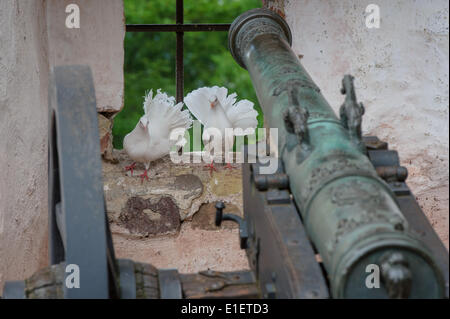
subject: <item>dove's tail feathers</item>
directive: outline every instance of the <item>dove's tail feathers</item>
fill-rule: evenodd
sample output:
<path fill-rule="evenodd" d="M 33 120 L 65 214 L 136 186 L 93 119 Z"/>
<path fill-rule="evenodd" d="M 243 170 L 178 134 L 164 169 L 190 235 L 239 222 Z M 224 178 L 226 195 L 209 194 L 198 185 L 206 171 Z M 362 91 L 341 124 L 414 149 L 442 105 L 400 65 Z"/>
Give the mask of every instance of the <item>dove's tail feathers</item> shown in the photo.
<path fill-rule="evenodd" d="M 144 113 L 147 114 L 148 114 L 152 104 L 153 98 L 153 90 L 151 90 L 145 94 L 144 97 L 144 105 L 143 103 Z"/>
<path fill-rule="evenodd" d="M 181 111 L 183 105 L 182 101 L 174 106 L 169 109 L 164 116 L 162 117 L 166 119 L 169 125 L 169 130 L 171 133 L 176 132 L 181 129 L 184 136 L 186 130 L 190 129 L 192 125 L 193 121 L 189 112 L 189 110 L 185 110 Z M 186 138 L 182 137 L 178 137 L 180 138 L 174 143 L 178 149 L 184 146 L 187 142 Z M 171 148 L 173 145 L 171 143 Z"/>
<path fill-rule="evenodd" d="M 189 110 L 185 110 L 181 111 L 183 105 L 182 101 L 176 105 L 168 112 L 167 117 L 168 115 L 170 129 L 180 128 L 189 129 L 191 128 L 193 121 L 190 115 Z"/>
<path fill-rule="evenodd" d="M 204 87 L 193 91 L 187 95 L 184 101 L 192 113 L 203 125 L 208 126 L 211 119 L 217 116 L 217 113 L 213 112 L 211 104 L 216 98 L 222 107 L 226 116 L 233 128 L 240 128 L 247 133 L 239 134 L 241 135 L 250 134 L 256 128 L 258 123 L 257 118 L 258 113 L 253 107 L 253 103 L 247 100 L 242 100 L 236 103 L 236 93 L 233 93 L 227 96 L 228 91 L 226 88 L 214 86 L 215 87 Z"/>
<path fill-rule="evenodd" d="M 189 110 L 182 110 L 183 104 L 182 102 L 178 103 L 178 104 L 170 106 L 166 105 L 162 106 L 158 111 L 158 113 L 153 115 L 153 121 L 158 121 L 158 119 L 167 123 L 170 130 L 178 128 L 182 128 L 187 129 L 191 128 L 193 121 L 190 115 Z"/>
<path fill-rule="evenodd" d="M 150 115 L 150 117 L 152 117 L 156 114 L 158 114 L 161 110 L 162 109 L 169 107 L 174 106 L 175 102 L 175 98 L 167 95 L 165 92 L 161 92 L 161 89 L 157 89 L 157 93 L 153 98 L 153 90 L 150 90 L 144 97 L 144 111 L 146 115 Z"/>
<path fill-rule="evenodd" d="M 157 93 L 153 98 L 153 93 L 151 89 L 144 98 L 144 107 L 145 115 L 153 121 L 158 121 L 158 119 L 169 124 L 169 129 L 182 128 L 189 129 L 192 125 L 192 119 L 188 110 L 181 110 L 184 104 L 181 102 L 175 105 L 175 98 L 169 96 L 158 88 Z"/>
<path fill-rule="evenodd" d="M 258 123 L 257 117 L 258 115 L 257 111 L 253 107 L 254 104 L 250 101 L 244 99 L 233 105 L 232 105 L 227 109 L 226 114 L 232 124 L 233 128 L 239 128 L 243 130 L 243 133 L 241 134 L 235 131 L 236 135 L 245 135 L 253 133 L 254 129 L 257 127 Z"/>
<path fill-rule="evenodd" d="M 227 108 L 231 106 L 235 101 L 236 94 L 232 94 L 229 96 L 227 96 L 228 91 L 226 88 L 214 86 L 215 87 L 203 87 L 195 90 L 191 92 L 185 97 L 184 101 L 187 106 L 191 112 L 203 125 L 208 126 L 210 121 L 213 117 L 217 116 L 217 113 L 212 110 L 211 103 L 215 102 L 216 98 L 226 113 Z"/>

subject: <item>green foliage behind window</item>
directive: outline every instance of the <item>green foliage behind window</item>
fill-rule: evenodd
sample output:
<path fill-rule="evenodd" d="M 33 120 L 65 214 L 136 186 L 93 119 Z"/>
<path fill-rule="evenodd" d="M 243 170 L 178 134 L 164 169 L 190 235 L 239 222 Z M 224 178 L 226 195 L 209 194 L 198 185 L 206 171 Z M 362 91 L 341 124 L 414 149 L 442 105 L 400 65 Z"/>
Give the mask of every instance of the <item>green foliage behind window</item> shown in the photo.
<path fill-rule="evenodd" d="M 145 33 L 137 33 L 127 32 L 124 40 L 125 52 L 124 70 L 125 78 L 125 90 L 124 109 L 115 117 L 113 130 L 114 140 L 114 147 L 121 149 L 124 136 L 132 130 L 143 113 L 142 103 L 144 94 L 152 88 L 154 93 L 159 88 L 175 97 L 175 72 L 176 38 L 175 33 L 171 32 Z M 233 59 L 227 48 L 227 32 L 187 32 L 184 36 L 184 70 L 185 76 L 184 91 L 185 95 L 198 87 L 219 85 L 227 87 L 230 93 L 234 92 L 238 93 L 238 99 L 247 99 L 252 101 L 260 114 L 258 120 L 262 127 L 262 115 L 247 71 L 241 68 Z M 239 15 L 245 11 L 261 6 L 261 0 L 184 0 L 184 23 L 230 23 Z M 124 0 L 124 7 L 127 24 L 170 24 L 175 23 L 175 0 L 166 1 L 158 0 Z"/>

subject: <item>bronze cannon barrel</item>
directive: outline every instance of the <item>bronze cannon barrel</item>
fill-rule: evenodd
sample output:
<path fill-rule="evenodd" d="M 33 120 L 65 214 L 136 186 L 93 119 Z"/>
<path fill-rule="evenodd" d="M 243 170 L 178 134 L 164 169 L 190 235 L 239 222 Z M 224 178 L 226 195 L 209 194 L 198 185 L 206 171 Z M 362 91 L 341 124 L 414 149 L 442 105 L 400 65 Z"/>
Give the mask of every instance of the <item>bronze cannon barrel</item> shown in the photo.
<path fill-rule="evenodd" d="M 321 257 L 328 276 L 333 297 L 342 298 L 441 298 L 444 294 L 443 277 L 427 247 L 410 232 L 407 221 L 402 214 L 391 189 L 378 175 L 366 154 L 361 138 L 361 118 L 364 111 L 362 104 L 358 104 L 353 89 L 353 77 L 345 76 L 343 83 L 343 92 L 347 96 L 338 118 L 291 48 L 291 33 L 288 25 L 280 16 L 267 9 L 254 9 L 243 14 L 234 21 L 229 32 L 229 48 L 237 63 L 248 70 L 266 121 L 271 128 L 278 128 L 278 151 L 289 179 L 290 188 L 310 238 Z M 379 275 L 381 283 L 377 288 L 376 278 L 368 277 L 372 272 L 374 268 L 373 277 Z"/>

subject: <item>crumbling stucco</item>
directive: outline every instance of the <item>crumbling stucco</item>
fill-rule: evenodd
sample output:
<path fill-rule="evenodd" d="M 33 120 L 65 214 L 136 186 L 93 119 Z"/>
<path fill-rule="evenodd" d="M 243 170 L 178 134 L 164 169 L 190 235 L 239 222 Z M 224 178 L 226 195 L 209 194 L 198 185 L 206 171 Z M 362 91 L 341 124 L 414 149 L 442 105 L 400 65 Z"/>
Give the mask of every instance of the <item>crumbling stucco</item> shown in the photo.
<path fill-rule="evenodd" d="M 263 6 L 264 7 L 271 10 L 275 12 L 284 18 L 285 18 L 285 10 L 284 12 L 285 1 L 283 0 L 262 0 Z"/>

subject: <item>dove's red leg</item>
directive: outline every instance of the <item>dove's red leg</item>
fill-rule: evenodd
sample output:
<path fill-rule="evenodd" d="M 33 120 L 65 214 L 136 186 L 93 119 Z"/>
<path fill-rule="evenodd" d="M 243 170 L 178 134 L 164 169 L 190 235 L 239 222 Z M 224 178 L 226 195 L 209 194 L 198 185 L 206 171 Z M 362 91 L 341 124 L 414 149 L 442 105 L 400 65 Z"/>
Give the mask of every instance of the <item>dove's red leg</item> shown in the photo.
<path fill-rule="evenodd" d="M 234 167 L 229 163 L 228 162 L 224 168 L 227 169 L 231 169 L 229 170 L 233 169 L 237 169 Z"/>
<path fill-rule="evenodd" d="M 125 166 L 125 171 L 126 171 L 130 170 L 131 172 L 131 176 L 133 176 L 133 171 L 136 165 L 136 162 L 133 162 L 131 165 L 127 166 Z"/>
<path fill-rule="evenodd" d="M 211 175 L 213 171 L 217 171 L 217 169 L 215 167 L 213 162 L 209 163 L 211 164 L 205 165 L 205 168 L 209 168 L 210 172 Z"/>
<path fill-rule="evenodd" d="M 147 174 L 148 170 L 146 169 L 145 169 L 143 174 L 140 175 L 141 180 L 141 184 L 143 183 L 144 177 L 147 181 L 148 179 L 149 178 Z"/>

